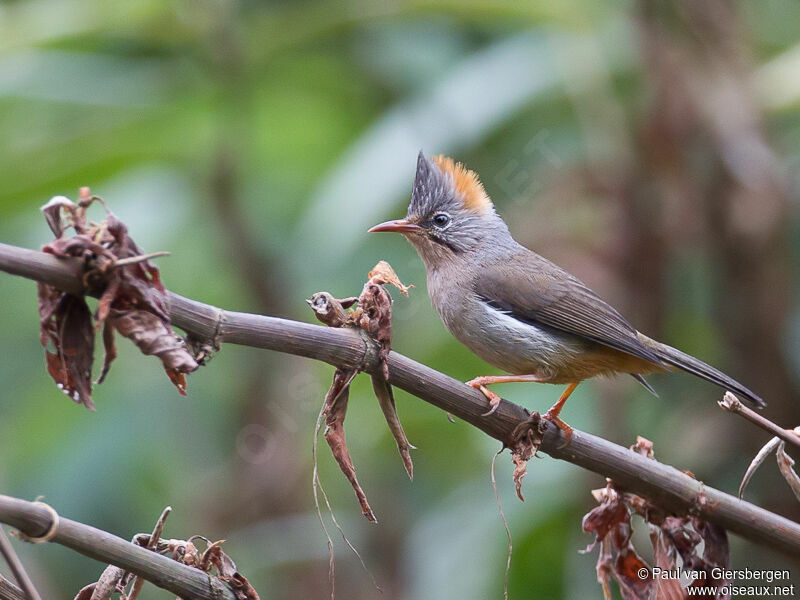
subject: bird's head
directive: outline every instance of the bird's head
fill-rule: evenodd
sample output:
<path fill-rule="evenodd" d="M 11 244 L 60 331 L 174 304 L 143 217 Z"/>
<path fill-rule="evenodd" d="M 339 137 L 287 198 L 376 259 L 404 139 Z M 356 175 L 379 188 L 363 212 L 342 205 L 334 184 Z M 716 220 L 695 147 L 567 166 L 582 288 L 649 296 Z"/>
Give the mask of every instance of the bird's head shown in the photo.
<path fill-rule="evenodd" d="M 505 241 L 510 238 L 506 225 L 496 213 L 492 203 L 476 173 L 449 158 L 440 155 L 429 158 L 420 152 L 409 206 L 406 218 L 382 223 L 372 228 L 369 232 L 397 232 L 403 234 L 415 247 L 427 265 L 435 267 L 456 256 Z"/>

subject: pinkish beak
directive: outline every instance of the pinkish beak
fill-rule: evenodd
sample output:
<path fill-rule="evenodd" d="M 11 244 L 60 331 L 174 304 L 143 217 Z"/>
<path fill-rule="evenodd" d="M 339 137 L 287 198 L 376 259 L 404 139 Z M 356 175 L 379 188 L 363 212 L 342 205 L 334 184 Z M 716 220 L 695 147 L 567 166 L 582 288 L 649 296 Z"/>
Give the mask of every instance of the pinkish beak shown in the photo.
<path fill-rule="evenodd" d="M 411 233 L 421 232 L 423 228 L 416 224 L 410 222 L 404 219 L 400 219 L 398 220 L 388 221 L 375 226 L 369 229 L 368 232 L 384 232 Z"/>

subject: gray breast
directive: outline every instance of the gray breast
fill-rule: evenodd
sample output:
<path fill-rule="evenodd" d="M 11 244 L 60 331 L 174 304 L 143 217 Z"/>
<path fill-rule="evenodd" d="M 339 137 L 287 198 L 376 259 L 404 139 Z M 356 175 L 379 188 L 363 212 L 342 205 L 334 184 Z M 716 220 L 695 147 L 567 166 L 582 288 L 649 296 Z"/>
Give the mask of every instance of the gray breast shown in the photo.
<path fill-rule="evenodd" d="M 519 321 L 508 314 L 485 303 L 474 294 L 468 284 L 462 283 L 452 284 L 452 279 L 446 285 L 440 272 L 429 272 L 428 289 L 432 304 L 453 336 L 488 363 L 513 374 L 534 374 L 546 379 L 558 379 L 558 372 L 578 355 L 586 351 L 585 343 L 578 338 L 546 327 L 540 327 Z"/>

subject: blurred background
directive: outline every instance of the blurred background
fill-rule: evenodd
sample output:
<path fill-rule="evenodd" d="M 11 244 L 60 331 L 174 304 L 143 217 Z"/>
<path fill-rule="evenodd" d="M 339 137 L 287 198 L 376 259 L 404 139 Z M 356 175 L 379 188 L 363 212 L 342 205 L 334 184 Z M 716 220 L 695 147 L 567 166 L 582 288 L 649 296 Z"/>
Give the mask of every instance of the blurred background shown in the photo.
<path fill-rule="evenodd" d="M 341 297 L 358 294 L 367 272 L 380 258 L 390 261 L 404 282 L 417 285 L 409 298 L 395 296 L 395 349 L 462 380 L 495 372 L 450 338 L 427 301 L 423 265 L 401 236 L 368 236 L 369 225 L 405 214 L 418 150 L 449 154 L 476 170 L 518 240 L 572 271 L 618 307 L 639 329 L 725 369 L 767 399 L 766 416 L 785 426 L 800 425 L 800 314 L 795 296 L 798 261 L 798 169 L 800 162 L 800 5 L 792 0 L 623 2 L 409 1 L 300 2 L 34 0 L 0 3 L 0 241 L 36 249 L 51 239 L 39 207 L 56 193 L 76 197 L 80 185 L 104 197 L 146 251 L 169 250 L 172 256 L 158 260 L 166 286 L 183 295 L 223 307 L 313 321 L 304 299 L 322 289 Z M 69 402 L 47 376 L 39 340 L 35 284 L 0 274 L 0 491 L 30 500 L 42 494 L 62 514 L 126 537 L 151 529 L 163 506 L 173 506 L 165 536 L 227 539 L 225 548 L 265 599 L 328 598 L 327 544 L 314 510 L 311 483 L 313 424 L 334 370 L 325 364 L 231 345 L 189 379 L 189 397 L 179 397 L 156 360 L 142 357 L 125 339 L 106 383 L 95 390 L 96 414 Z M 398 411 L 415 450 L 416 479 L 409 483 L 365 377 L 354 384 L 347 424 L 351 454 L 380 524 L 368 525 L 324 443 L 320 449 L 320 474 L 339 520 L 383 590 L 382 597 L 337 536 L 337 591 L 340 598 L 430 599 L 501 598 L 507 543 L 488 476 L 496 441 L 399 390 Z M 578 389 L 563 414 L 568 423 L 627 446 L 640 434 L 654 441 L 657 458 L 733 494 L 749 462 L 768 436 L 716 407 L 722 391 L 686 374 L 648 378 L 661 395 L 656 400 L 629 378 L 588 382 Z M 530 462 L 523 505 L 514 496 L 509 456 L 499 457 L 496 477 L 514 540 L 510 585 L 512 598 L 602 597 L 595 579 L 596 552 L 579 554 L 592 538 L 581 531 L 581 517 L 595 505 L 589 491 L 605 484 L 601 477 L 546 457 Z M 67 598 L 100 575 L 103 565 L 54 545 L 18 548 L 45 597 Z M 756 475 L 744 497 L 797 520 L 800 511 L 771 458 Z M 732 562 L 735 567 L 795 568 L 789 559 L 731 536 Z M 541 411 L 561 393 L 557 387 L 515 384 L 497 387 L 503 397 Z M 640 523 L 637 545 L 646 556 L 649 543 Z M 171 597 L 148 585 L 145 598 Z"/>

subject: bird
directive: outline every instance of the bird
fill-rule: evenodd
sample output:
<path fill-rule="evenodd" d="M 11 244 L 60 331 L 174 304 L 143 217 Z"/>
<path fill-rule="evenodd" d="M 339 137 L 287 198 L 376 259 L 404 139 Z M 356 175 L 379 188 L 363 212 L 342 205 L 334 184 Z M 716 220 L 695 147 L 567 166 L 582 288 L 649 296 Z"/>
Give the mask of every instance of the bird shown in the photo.
<path fill-rule="evenodd" d="M 682 370 L 732 392 L 754 407 L 763 408 L 766 404 L 758 395 L 721 371 L 692 356 L 640 333 L 616 310 L 577 277 L 515 241 L 476 173 L 443 154 L 429 157 L 420 150 L 406 218 L 376 224 L 369 232 L 400 232 L 414 247 L 425 264 L 430 301 L 451 335 L 486 362 L 509 374 L 479 376 L 465 383 L 483 393 L 489 403 L 488 415 L 495 411 L 501 400 L 488 386 L 499 383 L 531 382 L 567 385 L 561 396 L 543 416 L 563 431 L 568 444 L 573 430 L 559 417 L 563 406 L 580 382 L 596 376 L 630 374 L 657 396 L 644 375 Z"/>

